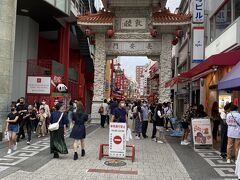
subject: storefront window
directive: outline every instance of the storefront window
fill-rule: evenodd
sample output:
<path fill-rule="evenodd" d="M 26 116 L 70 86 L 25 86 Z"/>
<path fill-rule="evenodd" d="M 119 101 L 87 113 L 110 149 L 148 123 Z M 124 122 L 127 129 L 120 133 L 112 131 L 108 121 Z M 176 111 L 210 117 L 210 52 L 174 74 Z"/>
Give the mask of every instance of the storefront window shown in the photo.
<path fill-rule="evenodd" d="M 240 1 L 239 0 L 235 0 L 234 9 L 235 7 L 235 15 L 234 16 L 236 20 L 240 15 Z"/>
<path fill-rule="evenodd" d="M 221 8 L 215 16 L 215 36 L 218 37 L 231 23 L 231 1 L 228 2 L 228 3 Z"/>
<path fill-rule="evenodd" d="M 210 42 L 212 42 L 215 38 L 215 24 L 214 20 L 216 20 L 212 17 L 210 20 Z"/>

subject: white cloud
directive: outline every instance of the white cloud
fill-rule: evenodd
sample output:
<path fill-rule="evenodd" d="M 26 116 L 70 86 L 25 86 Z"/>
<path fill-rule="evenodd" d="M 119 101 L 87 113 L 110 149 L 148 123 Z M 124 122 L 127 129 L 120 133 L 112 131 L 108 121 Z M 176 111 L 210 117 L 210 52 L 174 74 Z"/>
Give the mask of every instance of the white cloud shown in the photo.
<path fill-rule="evenodd" d="M 166 6 L 166 7 L 170 9 L 171 12 L 174 12 L 177 7 L 179 7 L 181 0 L 168 0 Z"/>

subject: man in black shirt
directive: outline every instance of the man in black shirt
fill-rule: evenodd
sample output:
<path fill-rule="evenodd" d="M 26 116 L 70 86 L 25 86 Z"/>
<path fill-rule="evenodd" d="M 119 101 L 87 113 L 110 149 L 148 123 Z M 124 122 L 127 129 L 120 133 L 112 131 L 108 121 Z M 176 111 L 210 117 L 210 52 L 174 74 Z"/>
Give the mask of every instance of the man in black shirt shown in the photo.
<path fill-rule="evenodd" d="M 27 131 L 28 138 L 27 139 L 27 144 L 30 145 L 31 140 L 31 136 L 33 128 L 33 124 L 37 117 L 36 118 L 36 114 L 34 110 L 33 112 L 33 106 L 29 105 L 28 108 L 28 110 L 26 114 L 23 118 L 24 119 Z"/>
<path fill-rule="evenodd" d="M 19 131 L 17 138 L 17 141 L 18 143 L 21 136 L 21 139 L 25 139 L 25 131 L 24 133 L 25 119 L 23 118 L 26 114 L 28 109 L 28 105 L 25 103 L 25 99 L 26 98 L 22 97 L 20 99 L 19 105 L 17 107 L 17 109 L 16 109 L 19 115 L 19 117 L 18 122 L 20 126 Z"/>

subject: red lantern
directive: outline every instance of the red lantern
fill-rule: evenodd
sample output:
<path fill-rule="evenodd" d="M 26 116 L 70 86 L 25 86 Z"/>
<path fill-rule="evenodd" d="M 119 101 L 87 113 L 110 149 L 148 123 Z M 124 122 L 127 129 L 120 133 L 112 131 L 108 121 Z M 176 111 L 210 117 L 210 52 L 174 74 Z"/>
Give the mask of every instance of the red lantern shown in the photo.
<path fill-rule="evenodd" d="M 183 35 L 183 30 L 177 30 L 175 35 L 177 36 L 175 37 L 181 38 Z"/>
<path fill-rule="evenodd" d="M 85 33 L 86 37 L 90 37 L 92 33 L 90 28 L 88 26 L 85 30 Z"/>
<path fill-rule="evenodd" d="M 111 28 L 107 30 L 107 36 L 108 38 L 112 38 L 114 35 L 114 33 L 113 28 L 112 30 Z"/>
<path fill-rule="evenodd" d="M 151 30 L 150 33 L 153 38 L 157 37 L 158 33 L 156 29 L 155 28 Z"/>
<path fill-rule="evenodd" d="M 176 46 L 175 45 L 178 43 L 178 38 L 176 38 L 172 41 L 172 45 Z"/>

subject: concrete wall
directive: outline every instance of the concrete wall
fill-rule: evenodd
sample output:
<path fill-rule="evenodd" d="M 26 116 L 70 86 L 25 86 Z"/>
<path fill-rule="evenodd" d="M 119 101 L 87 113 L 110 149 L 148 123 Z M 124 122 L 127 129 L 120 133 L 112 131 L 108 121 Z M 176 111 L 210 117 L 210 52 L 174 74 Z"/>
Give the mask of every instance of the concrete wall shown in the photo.
<path fill-rule="evenodd" d="M 15 45 L 14 58 L 13 80 L 13 84 L 12 99 L 13 101 L 17 99 L 22 96 L 25 96 L 26 86 L 27 61 L 29 59 L 33 59 L 37 60 L 38 50 L 39 27 L 39 25 L 35 21 L 28 17 L 24 16 L 17 16 L 16 27 Z"/>

